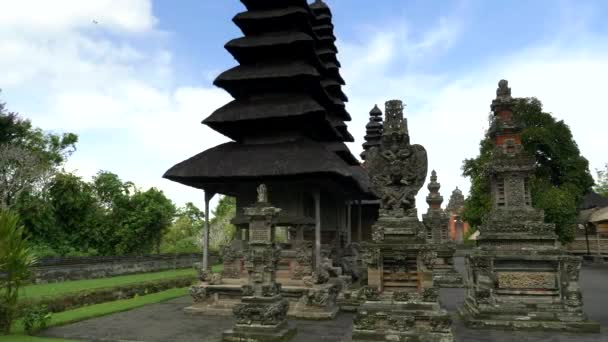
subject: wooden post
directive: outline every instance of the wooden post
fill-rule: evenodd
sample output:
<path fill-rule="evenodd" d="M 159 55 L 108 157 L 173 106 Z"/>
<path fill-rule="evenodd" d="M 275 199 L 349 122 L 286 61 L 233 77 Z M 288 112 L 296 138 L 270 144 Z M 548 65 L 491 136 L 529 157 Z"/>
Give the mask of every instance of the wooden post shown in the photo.
<path fill-rule="evenodd" d="M 208 251 L 209 253 L 209 231 L 210 227 L 209 222 L 209 203 L 211 199 L 215 194 L 208 191 L 204 191 L 205 213 L 205 221 L 203 241 L 203 270 L 207 271 L 209 268 Z"/>
<path fill-rule="evenodd" d="M 351 203 L 349 200 L 347 203 L 347 245 L 350 245 L 352 242 L 352 220 L 351 213 L 352 215 L 351 207 Z"/>
<path fill-rule="evenodd" d="M 584 224 L 585 230 L 585 235 L 587 251 L 587 255 L 591 255 L 590 253 L 590 249 L 588 233 L 588 228 L 589 224 L 587 223 Z"/>
<path fill-rule="evenodd" d="M 362 242 L 362 201 L 360 198 L 358 201 L 358 224 L 357 228 L 358 240 L 360 242 Z"/>
<path fill-rule="evenodd" d="M 317 271 L 320 270 L 321 264 L 321 224 L 320 201 L 320 191 L 317 189 L 314 193 L 315 209 L 315 268 Z"/>

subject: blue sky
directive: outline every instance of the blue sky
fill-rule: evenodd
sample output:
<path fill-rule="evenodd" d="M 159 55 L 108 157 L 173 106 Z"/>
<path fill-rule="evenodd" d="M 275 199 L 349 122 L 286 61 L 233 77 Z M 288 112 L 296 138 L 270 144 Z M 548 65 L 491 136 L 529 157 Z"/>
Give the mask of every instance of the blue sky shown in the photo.
<path fill-rule="evenodd" d="M 94 0 L 84 1 L 0 0 L 4 9 L 0 15 L 0 99 L 38 126 L 58 132 L 71 131 L 80 134 L 78 150 L 65 167 L 87 178 L 99 170 L 111 170 L 143 187 L 157 186 L 179 204 L 190 201 L 202 204 L 202 192 L 160 179 L 163 172 L 174 164 L 196 153 L 226 141 L 224 137 L 201 125 L 200 121 L 231 98 L 226 93 L 212 86 L 213 79 L 222 71 L 236 64 L 223 47 L 226 42 L 242 35 L 230 19 L 245 8 L 237 0 Z M 608 69 L 608 1 L 481 1 L 327 0 L 333 11 L 343 76 L 348 84 L 345 90 L 351 101 L 347 107 L 354 119 L 348 126 L 357 141 L 349 146 L 355 155 L 359 154 L 368 112 L 376 104 L 381 105 L 388 99 L 404 99 L 413 142 L 423 144 L 429 152 L 430 169 L 437 169 L 445 199 L 456 186 L 468 190 L 468 181 L 460 176 L 461 160 L 477 155 L 479 141 L 487 127 L 487 115 L 499 78 L 509 79 L 514 96 L 537 96 L 554 115 L 569 124 L 584 156 L 590 160 L 592 172 L 607 163 L 605 132 L 608 122 L 603 98 Z M 428 193 L 424 187 L 419 196 L 419 212 L 426 211 L 424 197 Z"/>

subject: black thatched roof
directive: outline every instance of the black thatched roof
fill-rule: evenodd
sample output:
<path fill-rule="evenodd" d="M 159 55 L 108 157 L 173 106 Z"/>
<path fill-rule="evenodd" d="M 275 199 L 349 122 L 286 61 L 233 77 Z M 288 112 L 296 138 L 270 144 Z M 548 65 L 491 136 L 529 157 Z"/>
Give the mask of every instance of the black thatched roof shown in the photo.
<path fill-rule="evenodd" d="M 608 198 L 605 197 L 593 191 L 591 191 L 583 197 L 581 204 L 579 206 L 579 210 L 585 210 L 595 208 L 599 208 L 608 207 Z"/>
<path fill-rule="evenodd" d="M 229 193 L 218 188 L 224 183 L 237 183 L 241 181 L 253 180 L 260 182 L 269 179 L 296 177 L 300 179 L 330 178 L 344 185 L 346 189 L 351 188 L 353 192 L 367 192 L 365 183 L 361 185 L 351 166 L 346 163 L 335 153 L 329 150 L 324 144 L 307 139 L 297 140 L 271 144 L 245 144 L 233 142 L 223 144 L 212 148 L 174 166 L 164 174 L 164 178 L 198 188 L 215 187 L 218 192 Z"/>

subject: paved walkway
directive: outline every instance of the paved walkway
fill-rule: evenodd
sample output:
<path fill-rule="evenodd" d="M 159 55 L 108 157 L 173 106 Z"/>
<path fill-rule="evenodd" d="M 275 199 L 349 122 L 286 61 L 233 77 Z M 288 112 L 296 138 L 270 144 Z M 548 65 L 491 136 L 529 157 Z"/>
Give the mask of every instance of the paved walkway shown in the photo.
<path fill-rule="evenodd" d="M 182 309 L 192 303 L 188 296 L 178 299 L 137 309 L 47 330 L 45 336 L 76 339 L 84 341 L 98 341 L 187 342 L 208 342 L 220 341 L 222 331 L 229 329 L 235 323 L 231 318 L 214 316 L 194 316 L 183 314 Z M 581 285 L 584 292 L 585 310 L 590 318 L 602 324 L 602 334 L 575 335 L 569 334 L 509 332 L 486 330 L 472 330 L 464 327 L 455 314 L 464 297 L 464 289 L 442 289 L 441 300 L 446 309 L 455 315 L 454 332 L 457 341 L 468 342 L 515 342 L 608 342 L 608 266 L 584 266 L 581 275 Z M 336 320 L 319 322 L 311 321 L 292 321 L 299 329 L 294 342 L 349 342 L 352 323 L 352 314 L 340 314 Z M 462 269 L 462 261 L 459 257 L 457 268 Z"/>

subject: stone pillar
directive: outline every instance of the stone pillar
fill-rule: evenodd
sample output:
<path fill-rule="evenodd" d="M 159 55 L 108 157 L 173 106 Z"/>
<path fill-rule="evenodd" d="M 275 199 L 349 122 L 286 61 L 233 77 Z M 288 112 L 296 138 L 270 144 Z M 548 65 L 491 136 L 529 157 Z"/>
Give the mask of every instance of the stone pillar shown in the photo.
<path fill-rule="evenodd" d="M 358 200 L 358 223 L 357 228 L 358 242 L 362 242 L 362 201 L 360 200 Z"/>
<path fill-rule="evenodd" d="M 347 245 L 350 245 L 352 242 L 352 205 L 350 201 L 347 204 Z"/>
<path fill-rule="evenodd" d="M 320 191 L 318 190 L 314 192 L 315 212 L 315 270 L 319 270 L 321 266 L 321 224 L 320 201 Z"/>
<path fill-rule="evenodd" d="M 209 203 L 212 198 L 215 194 L 206 190 L 204 193 L 205 211 L 205 221 L 203 241 L 203 260 L 202 271 L 207 272 L 209 269 L 208 261 L 209 239 L 209 231 L 210 227 L 209 222 Z"/>
<path fill-rule="evenodd" d="M 266 186 L 262 184 L 258 189 L 258 201 L 254 207 L 244 208 L 245 214 L 249 219 L 250 243 L 244 254 L 245 266 L 248 272 L 248 284 L 243 286 L 241 302 L 232 309 L 236 319 L 236 324 L 234 328 L 223 333 L 223 341 L 289 341 L 296 333 L 295 328 L 290 328 L 286 318 L 289 305 L 288 301 L 281 296 L 281 284 L 276 282 L 276 272 L 281 250 L 275 242 L 273 219 L 281 210 L 272 206 L 268 201 Z"/>

